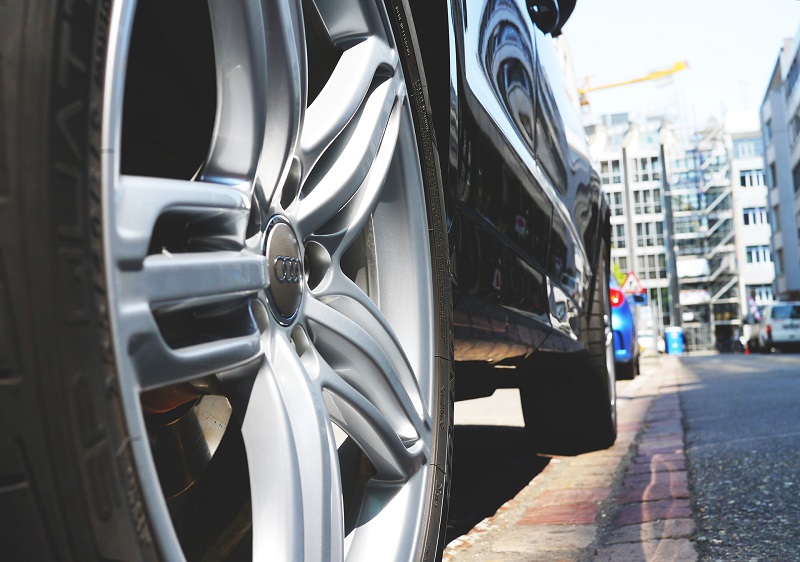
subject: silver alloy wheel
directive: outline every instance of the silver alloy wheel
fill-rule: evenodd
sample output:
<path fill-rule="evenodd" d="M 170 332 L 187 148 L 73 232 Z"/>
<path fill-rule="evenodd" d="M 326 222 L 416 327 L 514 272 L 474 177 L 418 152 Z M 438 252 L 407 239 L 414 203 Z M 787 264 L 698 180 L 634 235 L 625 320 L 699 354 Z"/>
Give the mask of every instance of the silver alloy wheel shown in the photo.
<path fill-rule="evenodd" d="M 103 116 L 103 224 L 113 341 L 130 439 L 144 499 L 160 551 L 170 561 L 185 556 L 159 482 L 142 407 L 142 393 L 184 383 L 228 399 L 239 422 L 247 458 L 252 508 L 253 559 L 340 560 L 413 559 L 424 541 L 423 514 L 429 502 L 434 392 L 434 332 L 438 305 L 434 302 L 425 197 L 418 148 L 403 75 L 384 5 L 374 0 L 316 0 L 315 7 L 341 57 L 316 98 L 307 107 L 306 40 L 301 7 L 293 2 L 209 0 L 217 82 L 217 114 L 207 158 L 193 180 L 121 173 L 122 131 L 128 49 L 134 29 L 135 0 L 115 3 L 110 26 L 111 45 L 105 71 L 107 104 Z M 337 446 L 344 440 L 356 444 L 370 464 L 351 526 L 345 524 L 346 504 Z M 192 243 L 181 250 L 154 243 L 162 221 L 176 218 L 192 228 Z M 180 328 L 203 320 L 205 329 Z"/>

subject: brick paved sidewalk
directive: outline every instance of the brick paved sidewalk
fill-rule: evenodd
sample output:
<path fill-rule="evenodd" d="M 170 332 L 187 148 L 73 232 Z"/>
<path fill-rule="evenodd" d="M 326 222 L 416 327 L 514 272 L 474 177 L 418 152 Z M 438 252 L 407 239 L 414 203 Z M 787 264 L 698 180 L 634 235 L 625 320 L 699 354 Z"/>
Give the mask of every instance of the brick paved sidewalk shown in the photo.
<path fill-rule="evenodd" d="M 683 442 L 682 416 L 676 383 L 679 360 L 668 356 L 640 379 L 640 384 L 618 416 L 618 439 L 613 448 L 576 457 L 554 457 L 544 471 L 493 516 L 483 521 L 466 535 L 452 542 L 445 551 L 444 560 L 450 562 L 475 561 L 626 561 L 696 561 L 697 555 L 691 537 L 694 529 Z"/>

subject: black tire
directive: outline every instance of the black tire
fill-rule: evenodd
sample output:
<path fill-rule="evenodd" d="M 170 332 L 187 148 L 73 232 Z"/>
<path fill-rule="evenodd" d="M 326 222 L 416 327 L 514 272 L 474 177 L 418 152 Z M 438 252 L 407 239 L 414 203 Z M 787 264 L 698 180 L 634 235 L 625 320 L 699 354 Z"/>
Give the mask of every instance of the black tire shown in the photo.
<path fill-rule="evenodd" d="M 167 550 L 159 537 L 165 532 L 152 518 L 152 497 L 147 495 L 137 447 L 150 447 L 146 439 L 132 438 L 130 419 L 131 404 L 116 357 L 136 342 L 118 342 L 112 325 L 113 291 L 106 244 L 107 180 L 104 113 L 109 51 L 109 27 L 117 0 L 9 0 L 0 6 L 0 422 L 0 558 L 6 560 L 57 561 L 128 560 L 195 559 L 249 558 L 248 533 L 224 534 L 234 527 L 220 527 L 219 538 L 230 542 L 224 551 L 186 546 L 183 554 Z M 432 295 L 436 313 L 431 318 L 433 346 L 431 456 L 422 466 L 427 482 L 415 560 L 438 560 L 443 552 L 452 456 L 454 378 L 450 278 L 442 186 L 425 79 L 406 0 L 387 0 L 387 12 L 399 49 L 416 136 L 428 230 Z M 229 495 L 247 494 L 230 514 L 237 532 L 248 526 L 235 518 L 250 514 L 247 466 L 230 477 Z M 228 428 L 221 445 L 234 458 L 242 454 L 241 435 Z M 193 161 L 176 163 L 176 176 L 199 164 Z M 169 505 L 176 512 L 192 510 L 191 503 Z M 262 330 L 264 318 L 255 313 L 255 326 Z M 355 468 L 367 475 L 366 461 Z M 352 483 L 343 483 L 346 492 L 354 493 Z M 374 559 L 389 559 L 383 550 Z"/>
<path fill-rule="evenodd" d="M 610 334 L 609 260 L 606 241 L 601 246 L 598 273 L 593 280 L 591 310 L 581 321 L 582 331 L 587 334 L 587 349 L 581 352 L 570 354 L 539 353 L 533 355 L 525 366 L 526 381 L 520 386 L 520 394 L 527 435 L 534 450 L 538 453 L 564 455 L 575 455 L 607 448 L 614 444 L 616 437 L 616 418 L 615 379 L 613 356 L 613 345 Z"/>
<path fill-rule="evenodd" d="M 438 366 L 438 377 L 435 410 L 438 414 L 435 433 L 438 437 L 434 460 L 431 464 L 432 480 L 424 524 L 428 530 L 423 542 L 420 560 L 428 561 L 441 560 L 446 544 L 446 538 L 453 456 L 455 385 L 454 339 L 452 318 L 453 312 L 449 246 L 447 234 L 444 191 L 428 88 L 415 26 L 408 0 L 385 0 L 392 23 L 396 42 L 405 46 L 401 59 L 411 100 L 426 190 L 433 274 L 434 298 L 439 307 L 438 325 L 435 331 L 436 339 L 435 350 Z"/>
<path fill-rule="evenodd" d="M 616 378 L 618 380 L 632 380 L 635 378 L 637 369 L 636 368 L 636 359 L 624 363 L 620 362 L 615 362 Z"/>

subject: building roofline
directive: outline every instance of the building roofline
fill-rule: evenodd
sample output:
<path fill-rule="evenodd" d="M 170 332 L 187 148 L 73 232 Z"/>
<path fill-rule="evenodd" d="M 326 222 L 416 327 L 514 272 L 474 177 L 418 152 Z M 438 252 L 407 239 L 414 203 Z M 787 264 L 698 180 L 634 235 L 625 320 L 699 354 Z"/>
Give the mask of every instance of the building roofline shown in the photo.
<path fill-rule="evenodd" d="M 774 69 L 770 76 L 766 90 L 759 108 L 763 108 L 766 103 L 769 96 L 772 90 L 772 85 L 775 80 L 776 73 L 782 85 L 783 81 L 781 65 L 782 54 L 785 47 L 782 46 L 776 58 Z"/>

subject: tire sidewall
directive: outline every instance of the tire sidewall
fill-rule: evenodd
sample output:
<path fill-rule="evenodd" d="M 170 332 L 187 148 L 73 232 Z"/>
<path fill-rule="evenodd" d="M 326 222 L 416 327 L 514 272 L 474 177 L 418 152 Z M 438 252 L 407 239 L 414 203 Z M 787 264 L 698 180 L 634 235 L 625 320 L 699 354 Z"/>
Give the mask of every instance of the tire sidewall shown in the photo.
<path fill-rule="evenodd" d="M 0 82 L 2 98 L 14 88 L 15 99 L 1 110 L 16 114 L 3 131 L 2 151 L 13 150 L 21 157 L 9 159 L 9 203 L 18 241 L 7 265 L 15 273 L 8 290 L 16 313 L 11 321 L 17 334 L 21 390 L 7 413 L 10 429 L 26 458 L 31 486 L 40 503 L 39 516 L 46 538 L 44 547 L 52 559 L 90 560 L 104 558 L 123 560 L 156 559 L 127 437 L 111 343 L 103 269 L 101 191 L 101 129 L 105 66 L 112 1 L 56 2 L 10 0 L 8 13 L 20 15 L 1 22 L 0 31 L 20 39 L 15 51 L 0 51 L 0 58 L 19 73 L 14 84 Z M 3 249 L 13 242 L 4 229 L 0 243 Z"/>
<path fill-rule="evenodd" d="M 444 550 L 452 464 L 453 433 L 455 392 L 454 385 L 452 305 L 448 242 L 445 221 L 444 195 L 427 87 L 414 25 L 407 0 L 385 0 L 400 57 L 411 107 L 423 178 L 428 226 L 430 234 L 429 242 L 433 280 L 433 300 L 436 313 L 434 332 L 435 373 L 432 412 L 433 434 L 429 486 L 424 514 L 423 529 L 425 533 L 418 556 L 420 560 L 439 560 Z"/>

